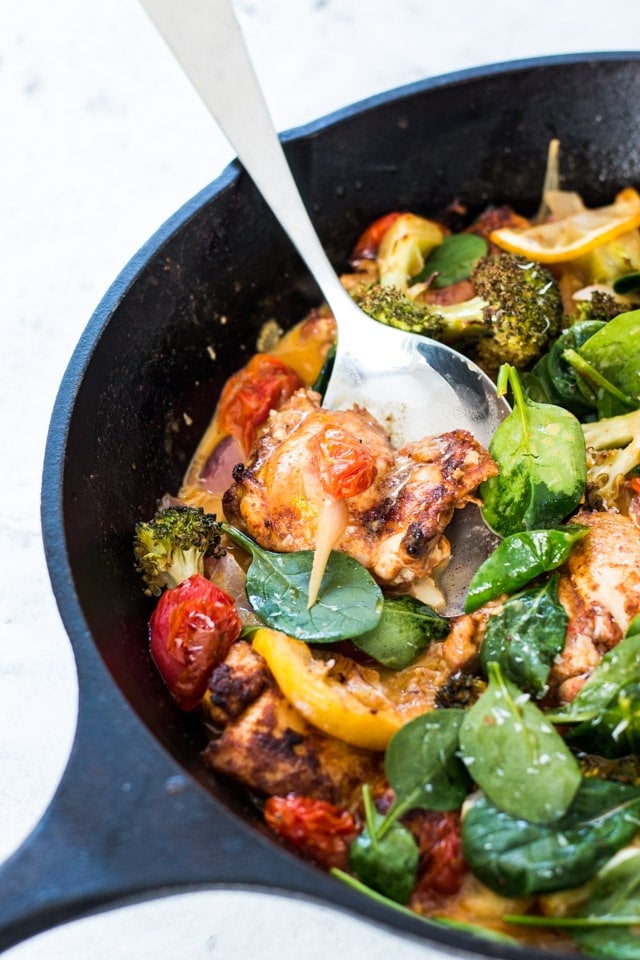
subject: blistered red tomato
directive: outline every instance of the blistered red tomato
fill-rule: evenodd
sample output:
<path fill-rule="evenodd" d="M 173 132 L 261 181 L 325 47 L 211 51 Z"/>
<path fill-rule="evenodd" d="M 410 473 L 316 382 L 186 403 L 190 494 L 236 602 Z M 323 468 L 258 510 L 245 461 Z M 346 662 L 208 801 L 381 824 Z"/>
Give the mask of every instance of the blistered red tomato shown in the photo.
<path fill-rule="evenodd" d="M 316 461 L 315 465 L 321 483 L 326 493 L 338 499 L 344 499 L 355 496 L 368 488 L 374 480 L 377 472 L 375 461 L 358 437 L 343 428 L 327 425 L 313 439 L 314 452 Z"/>
<path fill-rule="evenodd" d="M 416 894 L 419 898 L 428 897 L 434 893 L 449 896 L 458 892 L 467 869 L 462 853 L 460 815 L 456 812 L 447 812 L 425 811 L 421 819 L 418 834 L 418 841 L 421 858 Z"/>
<path fill-rule="evenodd" d="M 258 428 L 267 418 L 270 410 L 275 409 L 304 384 L 297 373 L 284 363 L 276 358 L 267 354 L 258 354 L 253 356 L 246 366 L 228 380 L 223 389 L 218 406 L 218 421 L 221 432 L 233 436 L 240 444 L 245 454 L 249 452 Z"/>
<path fill-rule="evenodd" d="M 359 832 L 355 819 L 350 812 L 323 800 L 295 794 L 290 794 L 284 797 L 278 796 L 270 797 L 265 804 L 264 813 L 265 821 L 272 830 L 321 865 L 328 869 L 336 867 L 343 868 L 347 867 L 349 846 Z"/>
<path fill-rule="evenodd" d="M 166 685 L 179 706 L 185 710 L 192 710 L 199 702 L 204 694 L 213 668 L 223 660 L 232 644 L 240 635 L 242 624 L 233 599 L 203 576 L 194 574 L 175 587 L 164 591 L 150 619 L 150 642 L 151 654 Z"/>

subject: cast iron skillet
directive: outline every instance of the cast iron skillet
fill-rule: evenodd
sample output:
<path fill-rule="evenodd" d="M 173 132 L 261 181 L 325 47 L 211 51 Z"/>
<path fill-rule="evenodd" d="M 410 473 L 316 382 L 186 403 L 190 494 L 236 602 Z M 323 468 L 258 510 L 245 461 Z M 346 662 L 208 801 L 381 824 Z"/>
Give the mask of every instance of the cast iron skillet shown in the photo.
<path fill-rule="evenodd" d="M 318 296 L 298 259 L 240 167 L 235 163 L 161 228 L 118 277 L 93 316 L 70 362 L 54 409 L 46 451 L 42 501 L 44 539 L 52 583 L 77 659 L 80 695 L 78 729 L 68 768 L 51 806 L 32 835 L 0 871 L 0 949 L 58 923 L 109 906 L 188 889 L 217 886 L 275 890 L 328 903 L 440 947 L 448 954 L 522 959 L 524 950 L 429 924 L 378 905 L 285 851 L 265 835 L 243 792 L 207 771 L 198 756 L 204 740 L 196 722 L 175 709 L 150 661 L 146 647 L 146 622 L 150 609 L 132 565 L 131 534 L 135 521 L 152 516 L 158 496 L 175 489 L 212 411 L 222 383 L 253 351 L 257 331 L 265 318 L 276 317 L 286 325 L 300 318 Z M 549 138 L 561 137 L 567 186 L 581 190 L 588 204 L 607 203 L 618 188 L 640 180 L 640 52 L 570 56 L 494 66 L 432 79 L 376 97 L 285 136 L 287 153 L 326 248 L 339 269 L 361 228 L 382 212 L 404 208 L 429 215 L 459 197 L 472 211 L 516 198 L 520 209 L 535 211 Z M 552 957 L 527 948 L 526 957 Z"/>

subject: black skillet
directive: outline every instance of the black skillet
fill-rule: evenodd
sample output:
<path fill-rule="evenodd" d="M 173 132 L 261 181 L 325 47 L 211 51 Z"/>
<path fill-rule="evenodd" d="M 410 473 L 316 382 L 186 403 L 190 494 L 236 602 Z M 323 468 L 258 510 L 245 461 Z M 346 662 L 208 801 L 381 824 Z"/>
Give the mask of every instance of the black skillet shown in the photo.
<path fill-rule="evenodd" d="M 80 688 L 78 729 L 70 761 L 53 801 L 38 827 L 0 871 L 0 949 L 57 924 L 106 907 L 199 887 L 266 889 L 331 904 L 459 956 L 553 959 L 553 955 L 481 939 L 382 907 L 284 850 L 264 833 L 245 793 L 207 771 L 198 756 L 205 741 L 196 721 L 175 709 L 150 661 L 145 643 L 149 606 L 131 562 L 131 533 L 136 520 L 152 516 L 158 496 L 175 489 L 212 411 L 222 383 L 252 352 L 262 321 L 274 316 L 286 325 L 299 318 L 318 297 L 301 264 L 245 174 L 235 163 L 161 228 L 118 277 L 93 316 L 68 366 L 53 413 L 44 464 L 42 519 L 50 578 L 76 655 Z M 560 137 L 566 186 L 581 191 L 588 205 L 610 202 L 617 188 L 640 181 L 640 52 L 570 56 L 487 67 L 428 80 L 355 105 L 285 137 L 287 154 L 329 255 L 339 270 L 359 231 L 376 216 L 397 208 L 431 215 L 458 198 L 473 214 L 489 202 L 515 201 L 527 213 L 537 209 L 548 139 Z"/>

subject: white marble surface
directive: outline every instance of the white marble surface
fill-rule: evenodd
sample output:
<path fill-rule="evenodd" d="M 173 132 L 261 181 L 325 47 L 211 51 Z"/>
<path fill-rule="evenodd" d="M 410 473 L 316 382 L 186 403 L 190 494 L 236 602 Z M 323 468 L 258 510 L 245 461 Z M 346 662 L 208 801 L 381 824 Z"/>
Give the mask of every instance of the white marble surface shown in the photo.
<path fill-rule="evenodd" d="M 219 172 L 232 153 L 135 0 L 25 0 L 0 3 L 0 421 L 3 462 L 0 518 L 0 858 L 10 855 L 39 819 L 63 771 L 74 731 L 77 691 L 73 661 L 48 582 L 39 527 L 40 473 L 48 420 L 56 390 L 71 351 L 97 302 L 125 262 L 166 218 Z M 633 0 L 493 0 L 367 0 L 235 0 L 277 127 L 284 129 L 381 90 L 449 70 L 485 63 L 569 51 L 630 49 L 640 36 L 640 4 Z M 204 892 L 174 897 L 109 913 L 42 935 L 6 953 L 13 960 L 152 958 L 156 960 L 219 957 L 316 960 L 331 952 L 338 956 L 427 960 L 437 953 L 323 908 L 242 892 Z"/>

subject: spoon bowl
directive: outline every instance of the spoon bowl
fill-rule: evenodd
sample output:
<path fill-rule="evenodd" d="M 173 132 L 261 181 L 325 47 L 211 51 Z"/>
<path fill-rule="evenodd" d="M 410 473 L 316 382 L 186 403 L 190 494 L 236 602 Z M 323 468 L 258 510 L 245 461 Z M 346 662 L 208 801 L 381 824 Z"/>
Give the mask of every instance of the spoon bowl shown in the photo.
<path fill-rule="evenodd" d="M 485 447 L 509 408 L 488 376 L 471 360 L 449 347 L 430 338 L 392 328 L 371 319 L 358 307 L 343 287 L 316 234 L 288 164 L 267 107 L 230 0 L 188 0 L 180 5 L 171 0 L 140 0 L 235 151 L 239 159 L 309 269 L 336 320 L 338 335 L 336 355 L 322 405 L 330 409 L 351 408 L 355 403 L 363 407 L 385 425 L 396 448 L 423 437 L 456 429 L 468 429 Z M 451 566 L 442 582 L 449 601 L 448 613 L 458 612 L 465 587 L 473 573 L 496 543 L 477 515 L 469 536 L 454 526 L 453 541 L 465 541 L 464 565 Z M 469 515 L 465 510 L 464 526 L 469 526 Z"/>

